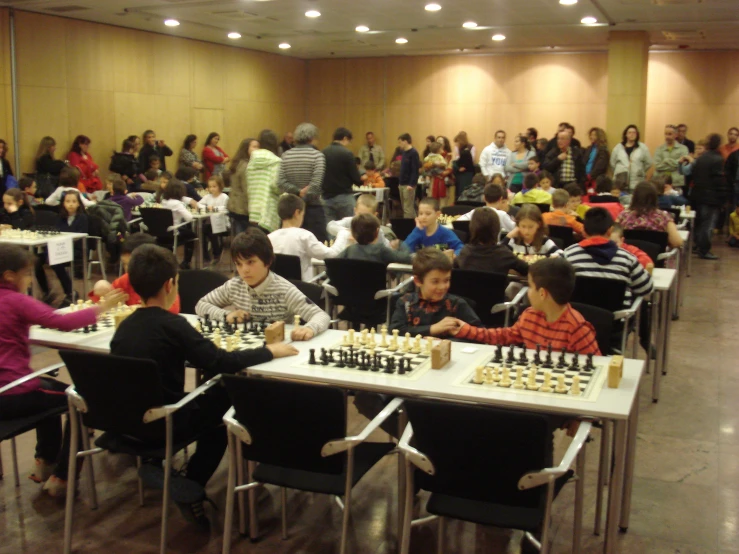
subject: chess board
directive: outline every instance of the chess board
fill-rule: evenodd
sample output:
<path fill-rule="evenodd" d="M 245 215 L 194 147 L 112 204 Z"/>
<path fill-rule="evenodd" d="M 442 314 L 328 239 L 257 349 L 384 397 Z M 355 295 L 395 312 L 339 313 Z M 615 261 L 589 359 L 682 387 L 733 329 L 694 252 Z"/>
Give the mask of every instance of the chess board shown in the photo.
<path fill-rule="evenodd" d="M 567 397 L 588 401 L 596 401 L 607 378 L 607 367 L 601 363 L 593 363 L 593 369 L 587 369 L 588 359 L 585 355 L 577 355 L 577 366 L 572 365 L 576 355 L 556 353 L 551 355 L 551 363 L 547 363 L 548 355 L 542 351 L 540 358 L 543 364 L 536 364 L 534 354 L 523 349 L 517 352 L 515 348 L 498 349 L 497 354 L 490 354 L 478 361 L 469 372 L 465 372 L 461 379 L 455 382 L 454 386 L 497 389 L 501 389 L 511 393 L 536 396 Z M 576 396 L 572 394 L 573 376 L 579 376 L 580 384 L 580 394 Z M 545 372 L 551 372 L 551 391 L 541 391 L 545 379 Z M 506 386 L 502 384 L 503 367 L 509 370 L 510 384 Z M 536 369 L 534 391 L 528 387 L 529 374 Z M 557 392 L 556 388 L 560 376 L 564 377 L 565 392 Z M 522 388 L 515 387 L 518 369 L 522 368 Z M 488 373 L 495 375 L 494 368 L 498 367 L 497 381 L 489 382 L 491 378 L 486 378 Z M 480 367 L 484 368 L 482 383 L 475 382 Z M 514 351 L 513 362 L 510 361 L 510 355 L 502 356 L 503 351 Z"/>
<path fill-rule="evenodd" d="M 549 256 L 537 254 L 525 254 L 520 252 L 516 254 L 517 258 L 529 264 L 530 265 L 543 259 L 545 259 Z"/>
<path fill-rule="evenodd" d="M 50 227 L 35 227 L 31 230 L 7 229 L 0 232 L 0 239 L 10 240 L 16 242 L 27 242 L 32 243 L 57 237 L 59 237 L 63 234 L 58 230 Z"/>
<path fill-rule="evenodd" d="M 66 331 L 39 326 L 33 326 L 32 329 L 40 330 L 44 330 L 45 333 L 58 334 L 62 336 L 77 335 L 83 335 L 91 337 L 99 336 L 108 333 L 114 332 L 116 328 L 115 321 L 116 312 L 108 312 L 98 318 L 97 324 L 69 331 Z M 89 308 L 91 305 L 85 305 L 84 308 Z M 61 310 L 61 312 L 67 312 L 70 310 Z"/>
<path fill-rule="evenodd" d="M 263 347 L 265 344 L 265 337 L 264 330 L 269 322 L 248 321 L 241 323 L 228 324 L 226 321 L 218 321 L 205 318 L 199 318 L 190 322 L 201 335 L 223 349 L 228 350 L 229 337 L 231 341 L 231 351 L 238 351 Z M 219 345 L 217 337 L 220 337 L 220 345 Z"/>

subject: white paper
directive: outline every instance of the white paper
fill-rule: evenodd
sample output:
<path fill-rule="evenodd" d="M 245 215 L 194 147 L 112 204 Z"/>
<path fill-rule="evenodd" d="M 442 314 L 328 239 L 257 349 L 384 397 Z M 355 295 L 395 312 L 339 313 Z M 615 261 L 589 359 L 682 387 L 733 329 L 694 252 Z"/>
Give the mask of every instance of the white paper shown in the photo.
<path fill-rule="evenodd" d="M 473 353 L 478 351 L 478 349 L 476 348 L 470 347 L 466 347 L 461 350 L 464 353 Z"/>
<path fill-rule="evenodd" d="M 62 238 L 49 240 L 47 246 L 49 265 L 56 265 L 71 262 L 73 261 L 73 242 L 72 238 Z"/>
<path fill-rule="evenodd" d="M 227 220 L 225 214 L 215 214 L 211 216 L 211 222 L 212 232 L 215 234 L 225 233 L 227 230 Z"/>

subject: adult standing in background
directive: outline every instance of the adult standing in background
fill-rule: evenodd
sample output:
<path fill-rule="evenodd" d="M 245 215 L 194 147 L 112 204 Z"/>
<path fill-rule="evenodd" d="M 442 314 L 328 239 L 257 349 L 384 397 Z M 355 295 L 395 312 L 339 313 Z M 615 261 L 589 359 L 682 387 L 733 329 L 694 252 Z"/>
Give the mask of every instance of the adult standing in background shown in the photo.
<path fill-rule="evenodd" d="M 324 154 L 313 146 L 318 138 L 318 130 L 316 126 L 310 123 L 301 123 L 294 131 L 295 146 L 289 150 L 283 153 L 278 178 L 278 187 L 281 192 L 295 194 L 303 198 L 306 204 L 305 215 L 302 227 L 312 232 L 320 242 L 327 240 L 326 227 L 327 223 L 324 209 L 321 200 L 321 189 L 326 168 L 326 160 Z"/>
<path fill-rule="evenodd" d="M 583 161 L 585 165 L 586 183 L 585 182 L 586 189 L 594 189 L 596 178 L 607 173 L 609 162 L 609 153 L 605 131 L 602 128 L 592 127 L 588 133 L 590 144 L 583 154 Z"/>
<path fill-rule="evenodd" d="M 138 188 L 136 181 L 139 173 L 138 166 L 134 153 L 135 143 L 128 138 L 123 141 L 121 151 L 119 152 L 114 152 L 109 165 L 109 171 L 120 175 L 126 184 L 129 192 L 135 192 Z"/>
<path fill-rule="evenodd" d="M 420 166 L 420 159 L 417 151 L 412 144 L 412 138 L 410 134 L 404 133 L 398 137 L 398 144 L 402 151 L 402 155 L 400 164 L 399 183 L 399 191 L 402 209 L 404 218 L 416 218 L 415 203 L 416 190 L 418 187 L 418 182 Z"/>
<path fill-rule="evenodd" d="M 281 156 L 286 152 L 295 146 L 295 143 L 292 132 L 287 132 L 284 136 L 282 141 L 279 146 L 278 151 L 279 155 Z"/>
<path fill-rule="evenodd" d="M 228 170 L 224 176 L 227 177 L 230 189 L 227 207 L 233 230 L 235 235 L 245 231 L 249 224 L 249 213 L 247 183 L 247 169 L 251 154 L 261 146 L 255 138 L 248 138 L 242 141 L 235 155 L 231 160 Z"/>
<path fill-rule="evenodd" d="M 520 134 L 514 137 L 514 149 L 509 155 L 505 167 L 505 171 L 508 176 L 507 185 L 509 190 L 515 193 L 522 191 L 524 174 L 528 171 L 528 160 L 535 156 L 535 152 L 530 148 L 527 136 Z"/>
<path fill-rule="evenodd" d="M 355 202 L 352 185 L 362 185 L 361 177 L 356 165 L 353 153 L 348 149 L 353 138 L 351 131 L 343 127 L 338 127 L 334 133 L 332 143 L 322 151 L 325 157 L 325 171 L 322 188 L 322 194 L 327 222 L 334 221 L 353 216 Z"/>
<path fill-rule="evenodd" d="M 511 151 L 505 146 L 506 134 L 502 129 L 495 132 L 495 138 L 493 142 L 482 150 L 479 163 L 483 175 L 488 179 L 492 178 L 494 174 L 499 174 L 505 177 L 505 166 Z"/>
<path fill-rule="evenodd" d="M 211 131 L 206 140 L 206 144 L 203 150 L 202 157 L 204 165 L 204 179 L 205 183 L 213 175 L 220 175 L 225 169 L 225 165 L 230 159 L 223 149 L 218 146 L 220 139 L 220 134 Z"/>
<path fill-rule="evenodd" d="M 581 144 L 579 140 L 574 137 L 575 129 L 572 125 L 567 122 L 561 122 L 558 127 L 557 132 L 553 138 L 549 140 L 544 157 L 552 150 L 557 148 L 557 144 L 559 133 L 563 131 L 569 131 L 571 139 L 570 144 L 578 148 L 581 148 Z M 543 160 L 545 158 L 539 158 Z"/>
<path fill-rule="evenodd" d="M 56 189 L 61 171 L 66 167 L 66 163 L 62 160 L 56 160 L 54 156 L 56 149 L 56 140 L 49 136 L 44 136 L 40 142 L 35 157 L 36 182 L 38 189 L 38 195 L 46 198 Z"/>
<path fill-rule="evenodd" d="M 280 220 L 277 209 L 280 193 L 277 183 L 281 159 L 278 155 L 278 136 L 272 131 L 267 129 L 261 131 L 258 138 L 259 148 L 253 151 L 250 156 L 247 168 L 246 175 L 249 215 L 249 223 L 257 225 L 268 233 L 280 228 Z"/>
<path fill-rule="evenodd" d="M 694 154 L 695 150 L 695 143 L 691 140 L 687 138 L 686 134 L 687 134 L 688 127 L 685 123 L 681 123 L 677 125 L 677 142 L 687 147 L 690 155 Z"/>
<path fill-rule="evenodd" d="M 727 182 L 733 190 L 733 197 L 734 207 L 739 206 L 739 149 L 730 154 L 725 164 L 725 174 Z"/>
<path fill-rule="evenodd" d="M 4 194 L 6 190 L 6 185 L 8 177 L 14 177 L 12 168 L 9 162 L 6 158 L 7 150 L 8 152 L 7 142 L 0 138 L 0 195 Z"/>
<path fill-rule="evenodd" d="M 673 187 L 682 189 L 684 185 L 684 177 L 678 170 L 680 164 L 680 160 L 689 154 L 687 147 L 677 142 L 678 131 L 674 125 L 667 124 L 664 131 L 665 142 L 656 148 L 654 158 L 654 164 L 655 170 L 659 175 L 666 176 L 671 176 Z"/>
<path fill-rule="evenodd" d="M 455 198 L 459 195 L 456 192 L 456 184 L 453 166 L 453 150 L 450 142 L 448 138 L 440 134 L 436 139 L 436 142 L 442 146 L 441 155 L 445 160 L 447 164 L 447 169 L 440 175 L 444 180 L 445 185 L 447 189 L 447 197 Z M 420 186 L 417 191 L 417 196 L 419 200 L 423 197 L 419 196 L 422 191 Z M 441 204 L 442 206 L 446 205 L 446 199 L 444 199 Z"/>
<path fill-rule="evenodd" d="M 162 172 L 167 171 L 166 162 L 166 157 L 173 156 L 173 151 L 166 145 L 164 140 L 157 140 L 154 130 L 146 130 L 143 135 L 143 145 L 140 150 L 138 158 L 139 163 L 139 167 L 143 173 L 149 168 L 149 159 L 153 156 L 159 157 L 161 164 L 160 168 Z"/>
<path fill-rule="evenodd" d="M 730 154 L 739 149 L 739 128 L 733 127 L 728 130 L 727 135 L 727 143 L 721 146 L 718 151 L 726 162 Z"/>
<path fill-rule="evenodd" d="M 80 182 L 81 192 L 92 193 L 102 189 L 102 183 L 99 177 L 99 167 L 94 161 L 92 156 L 89 151 L 91 139 L 84 135 L 78 135 L 74 140 L 72 147 L 67 157 L 70 165 L 77 168 L 80 172 Z"/>
<path fill-rule="evenodd" d="M 585 181 L 585 166 L 581 149 L 577 146 L 572 144 L 572 136 L 568 128 L 558 133 L 556 148 L 548 151 L 542 167 L 550 172 L 554 178 L 553 185 L 557 188 L 561 188 L 572 183 L 576 183 L 582 188 Z"/>
<path fill-rule="evenodd" d="M 424 158 L 430 154 L 430 145 L 434 142 L 436 141 L 436 137 L 433 135 L 428 135 L 426 138 L 426 145 L 421 157 L 422 158 Z"/>
<path fill-rule="evenodd" d="M 471 144 L 465 131 L 460 131 L 454 138 L 454 144 L 453 166 L 456 185 L 456 200 L 470 185 L 474 176 L 474 169 L 476 154 L 475 146 Z"/>
<path fill-rule="evenodd" d="M 375 165 L 376 171 L 382 171 L 385 166 L 385 155 L 382 147 L 376 144 L 376 138 L 373 132 L 366 132 L 366 143 L 359 148 L 358 155 L 360 159 L 362 169 L 368 161 L 372 161 Z"/>
<path fill-rule="evenodd" d="M 717 134 L 712 134 L 707 137 L 706 151 L 696 159 L 692 172 L 694 185 L 691 194 L 691 201 L 696 209 L 696 242 L 699 258 L 710 260 L 718 260 L 717 256 L 711 252 L 711 242 L 713 230 L 716 226 L 720 210 L 730 197 L 727 181 L 724 171 L 724 161 L 720 153 L 721 136 Z"/>
<path fill-rule="evenodd" d="M 615 178 L 622 173 L 628 173 L 629 177 L 629 188 L 633 189 L 639 182 L 650 179 L 650 170 L 653 164 L 651 155 L 647 146 L 643 143 L 639 141 L 640 135 L 637 125 L 627 125 L 622 134 L 622 141 L 615 146 L 611 154 L 610 163 Z"/>
<path fill-rule="evenodd" d="M 191 168 L 195 169 L 199 172 L 203 169 L 203 165 L 195 152 L 195 149 L 197 145 L 197 136 L 193 134 L 188 134 L 185 139 L 179 154 L 179 162 L 178 169 L 187 168 Z"/>
<path fill-rule="evenodd" d="M 530 146 L 534 148 L 538 139 L 538 130 L 535 128 L 531 127 L 526 130 L 525 134 Z"/>

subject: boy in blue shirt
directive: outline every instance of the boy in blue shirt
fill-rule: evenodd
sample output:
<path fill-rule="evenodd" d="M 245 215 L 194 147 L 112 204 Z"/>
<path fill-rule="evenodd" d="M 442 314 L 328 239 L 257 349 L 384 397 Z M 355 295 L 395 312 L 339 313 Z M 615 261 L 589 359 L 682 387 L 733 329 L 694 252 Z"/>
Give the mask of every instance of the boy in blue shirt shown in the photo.
<path fill-rule="evenodd" d="M 448 250 L 453 251 L 455 256 L 459 254 L 464 245 L 453 231 L 438 224 L 438 218 L 440 213 L 438 200 L 430 197 L 420 200 L 418 208 L 418 215 L 416 219 L 416 227 L 405 240 L 405 244 L 412 253 L 427 247 L 435 247 L 443 251 Z"/>

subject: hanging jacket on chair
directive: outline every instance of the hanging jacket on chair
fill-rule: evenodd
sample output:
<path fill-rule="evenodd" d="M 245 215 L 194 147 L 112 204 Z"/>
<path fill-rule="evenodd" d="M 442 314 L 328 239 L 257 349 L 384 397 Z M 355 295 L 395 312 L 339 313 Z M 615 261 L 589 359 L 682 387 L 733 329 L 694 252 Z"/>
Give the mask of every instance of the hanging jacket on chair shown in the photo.
<path fill-rule="evenodd" d="M 105 242 L 108 249 L 122 241 L 128 230 L 127 225 L 122 207 L 116 203 L 109 200 L 104 200 L 85 208 L 89 217 L 95 218 L 100 225 L 101 236 Z"/>

